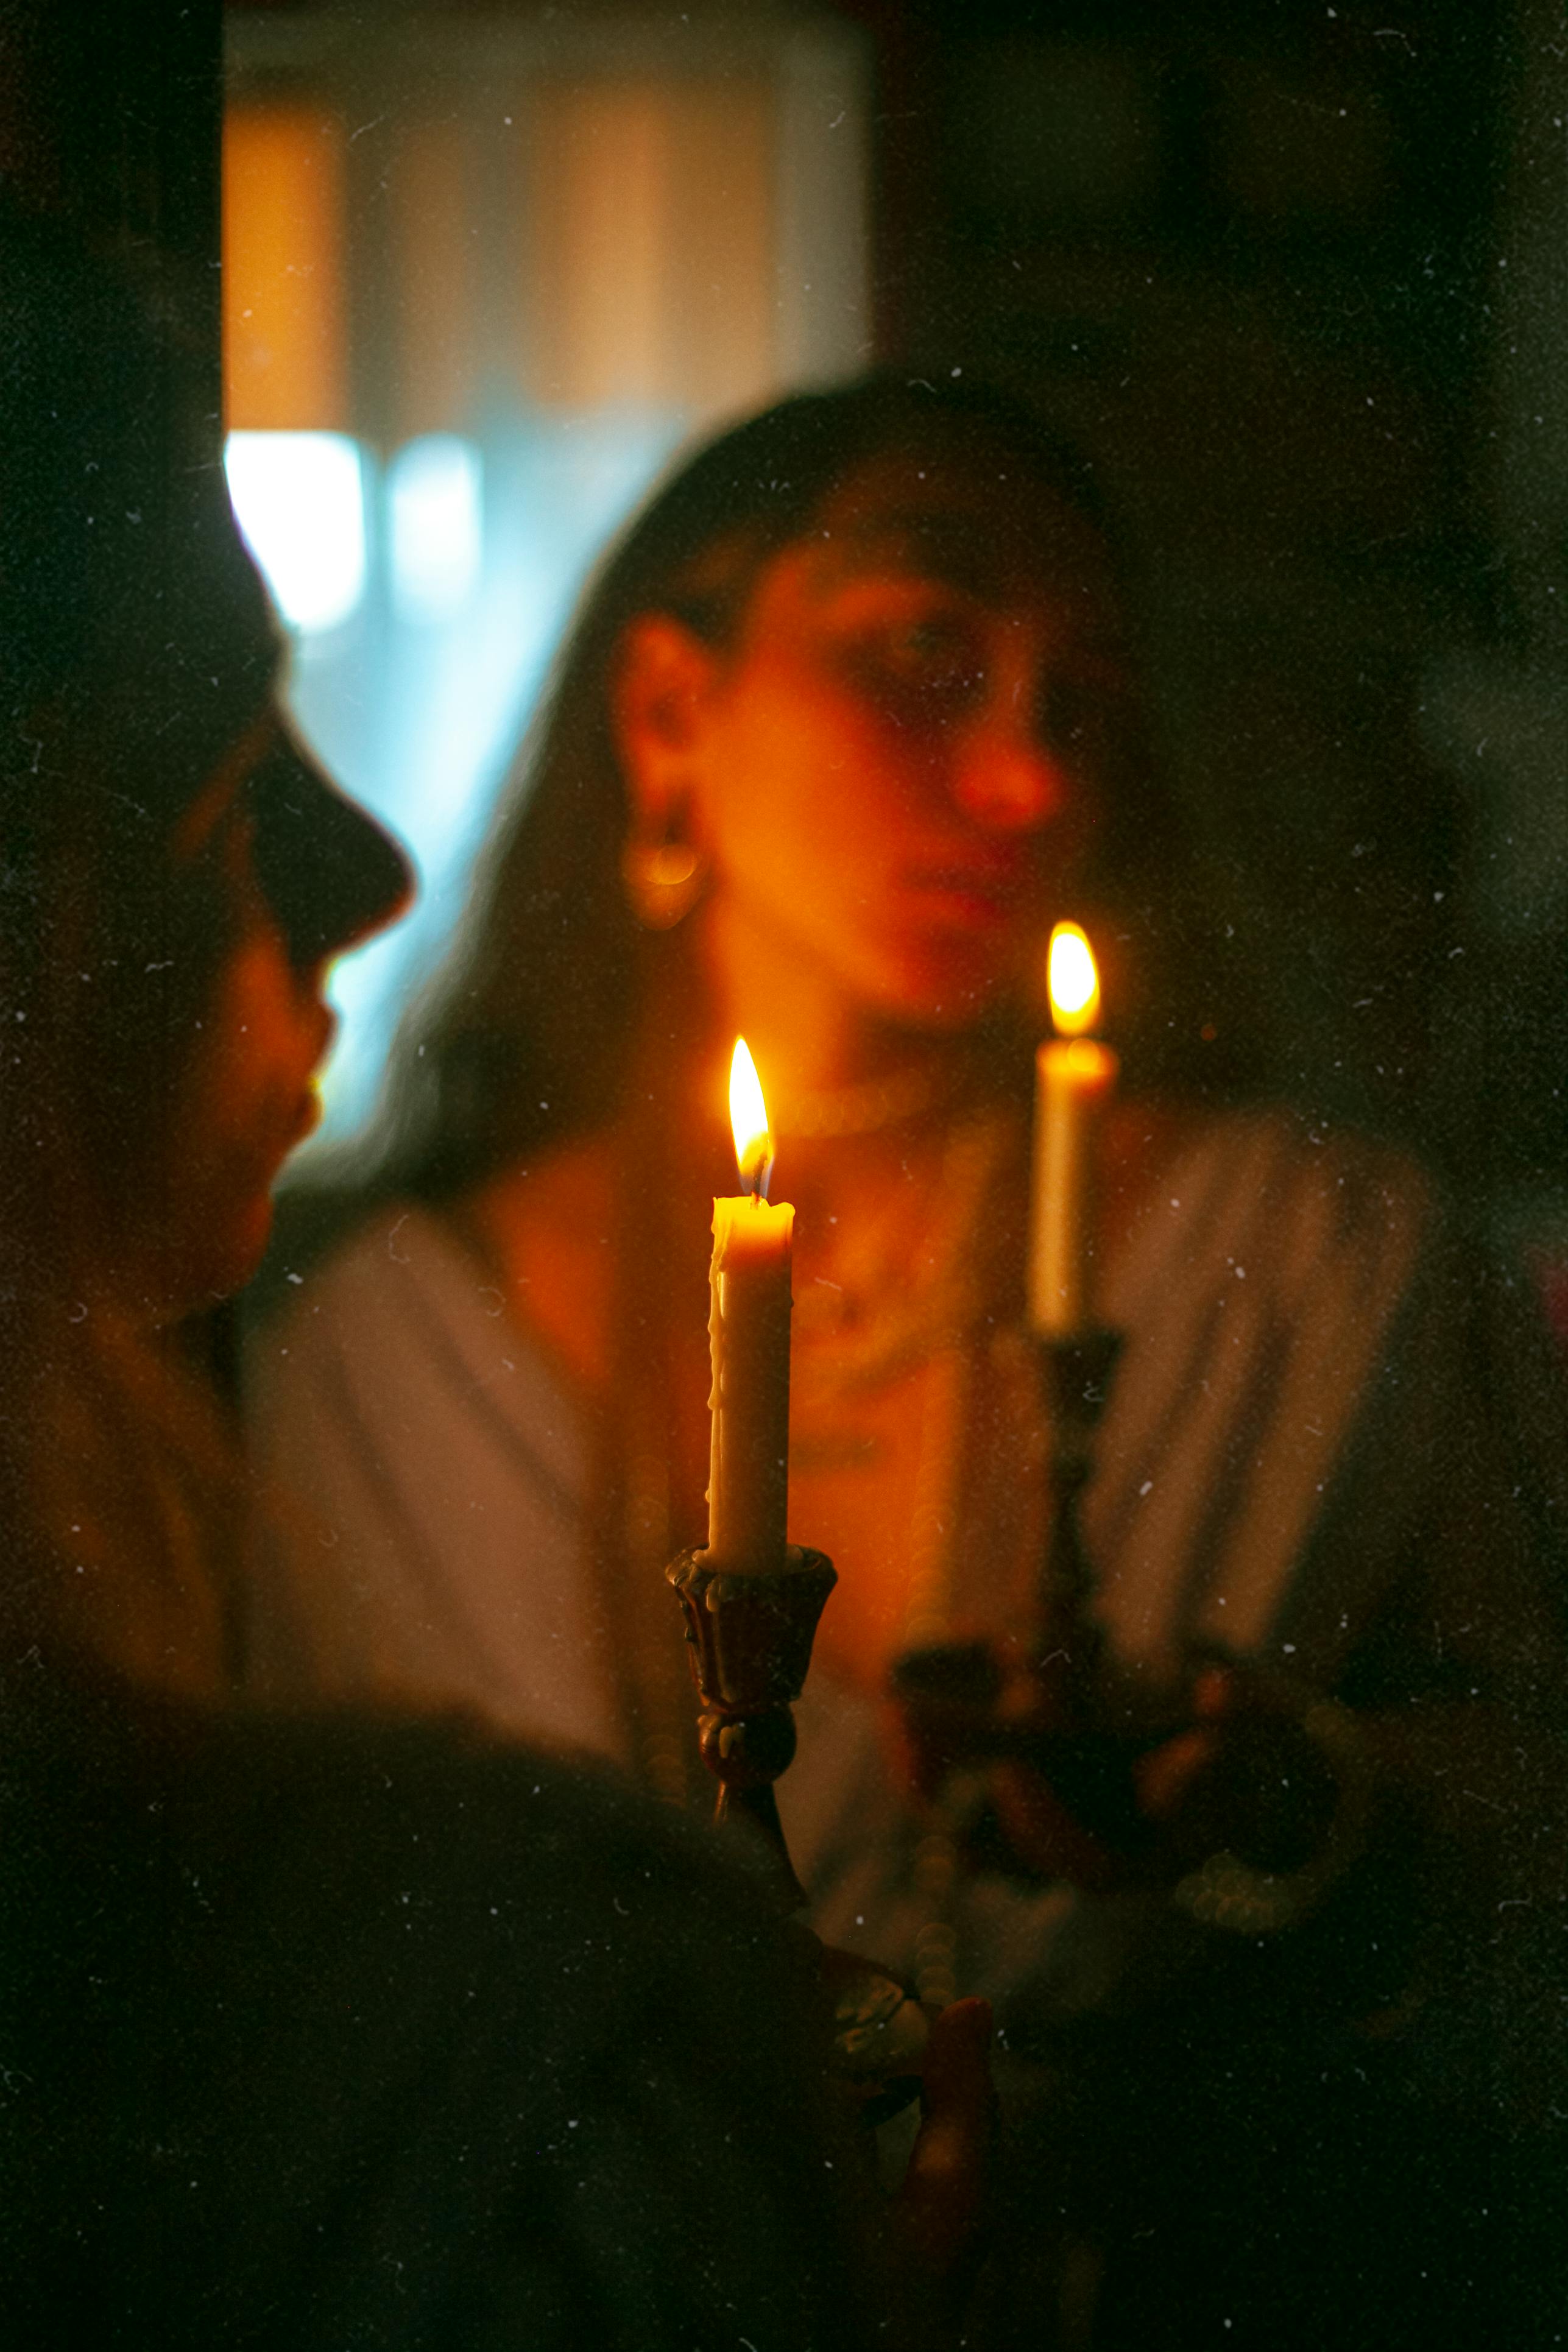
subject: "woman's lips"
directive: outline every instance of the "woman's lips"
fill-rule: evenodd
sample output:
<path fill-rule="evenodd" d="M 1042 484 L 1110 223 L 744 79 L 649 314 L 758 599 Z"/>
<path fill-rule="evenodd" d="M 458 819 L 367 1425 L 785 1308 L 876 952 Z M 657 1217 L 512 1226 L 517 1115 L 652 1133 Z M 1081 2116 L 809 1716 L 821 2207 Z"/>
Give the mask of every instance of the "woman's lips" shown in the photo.
<path fill-rule="evenodd" d="M 327 1005 L 319 1002 L 315 1007 L 313 1049 L 304 1084 L 300 1090 L 292 1130 L 287 1149 L 291 1151 L 319 1127 L 323 1112 L 320 1082 L 324 1065 L 336 1037 L 338 1024 L 336 1013 Z"/>
<path fill-rule="evenodd" d="M 322 1115 L 322 1105 L 319 1087 L 313 1079 L 300 1096 L 284 1146 L 284 1156 L 292 1151 L 310 1135 L 320 1124 Z"/>

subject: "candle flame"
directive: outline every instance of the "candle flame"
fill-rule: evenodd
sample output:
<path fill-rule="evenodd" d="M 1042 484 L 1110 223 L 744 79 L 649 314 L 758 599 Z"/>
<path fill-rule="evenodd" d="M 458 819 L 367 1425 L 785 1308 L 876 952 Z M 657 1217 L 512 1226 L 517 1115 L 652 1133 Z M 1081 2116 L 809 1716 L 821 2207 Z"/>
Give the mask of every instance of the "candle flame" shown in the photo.
<path fill-rule="evenodd" d="M 730 1108 L 737 1160 L 742 1190 L 765 1201 L 774 1157 L 773 1146 L 760 1082 L 750 1050 L 743 1038 L 737 1040 L 732 1058 L 730 1081 Z"/>
<path fill-rule="evenodd" d="M 1048 985 L 1054 1025 L 1059 1034 L 1069 1038 L 1082 1035 L 1094 1027 L 1100 1012 L 1100 995 L 1097 967 L 1088 937 L 1079 925 L 1069 922 L 1057 923 L 1050 936 L 1048 954 Z"/>

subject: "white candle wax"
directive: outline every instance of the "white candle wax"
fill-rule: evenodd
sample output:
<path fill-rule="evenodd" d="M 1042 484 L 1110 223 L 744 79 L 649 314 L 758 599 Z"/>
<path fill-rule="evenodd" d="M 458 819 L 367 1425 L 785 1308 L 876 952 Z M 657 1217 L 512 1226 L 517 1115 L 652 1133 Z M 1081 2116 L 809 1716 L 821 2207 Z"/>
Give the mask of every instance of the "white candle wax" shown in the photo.
<path fill-rule="evenodd" d="M 783 1568 L 786 1543 L 793 1206 L 744 1195 L 715 1199 L 710 1276 L 711 1425 L 708 1563 L 731 1573 Z"/>
<path fill-rule="evenodd" d="M 1098 1210 L 1096 1155 L 1099 1120 L 1114 1086 L 1120 1066 L 1114 1051 L 1095 1039 L 1058 1039 L 1041 1045 L 1037 1054 L 1029 1279 L 1029 1315 L 1032 1328 L 1042 1336 L 1070 1338 L 1092 1325 L 1092 1277 Z"/>

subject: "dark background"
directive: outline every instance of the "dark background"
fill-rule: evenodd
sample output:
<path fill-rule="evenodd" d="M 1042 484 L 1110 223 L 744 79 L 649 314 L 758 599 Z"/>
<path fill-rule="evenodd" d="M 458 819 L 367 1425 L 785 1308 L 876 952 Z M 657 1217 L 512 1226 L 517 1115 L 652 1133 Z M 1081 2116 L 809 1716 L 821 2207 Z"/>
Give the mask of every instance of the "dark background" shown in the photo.
<path fill-rule="evenodd" d="M 876 315 L 881 353 L 927 375 L 959 368 L 1001 378 L 1087 445 L 1124 517 L 1140 586 L 1159 724 L 1235 962 L 1215 972 L 1208 1018 L 1217 1061 L 1233 1035 L 1267 1040 L 1271 1083 L 1315 1110 L 1412 1138 L 1498 1213 L 1551 1235 L 1568 1160 L 1563 999 L 1568 980 L 1568 720 L 1561 593 L 1568 546 L 1568 44 L 1560 0 L 1108 0 L 1023 5 L 1002 0 L 841 0 L 873 51 Z M 216 447 L 219 19 L 211 4 L 0 1 L 0 169 L 163 264 L 211 373 Z"/>
<path fill-rule="evenodd" d="M 1568 223 L 1562 7 L 1271 0 L 891 5 L 854 8 L 881 57 L 877 204 L 879 329 L 888 348 L 928 373 L 961 364 L 994 374 L 1044 406 L 1096 453 L 1141 557 L 1161 729 L 1236 949 L 1212 1023 L 1266 1031 L 1275 1084 L 1318 1108 L 1415 1138 L 1463 1183 L 1545 1211 L 1568 1145 L 1562 1099 L 1565 938 L 1562 842 L 1568 730 L 1554 594 L 1568 548 L 1561 377 L 1568 378 Z"/>

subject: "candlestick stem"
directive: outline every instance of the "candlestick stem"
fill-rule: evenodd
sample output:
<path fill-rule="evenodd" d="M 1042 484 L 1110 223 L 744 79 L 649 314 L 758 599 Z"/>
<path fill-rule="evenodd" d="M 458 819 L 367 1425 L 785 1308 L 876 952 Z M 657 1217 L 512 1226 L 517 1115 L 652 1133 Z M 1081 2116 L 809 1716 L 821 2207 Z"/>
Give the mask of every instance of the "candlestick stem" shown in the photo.
<path fill-rule="evenodd" d="M 1104 1648 L 1103 1633 L 1090 1612 L 1096 1580 L 1081 1531 L 1081 1499 L 1093 1472 L 1093 1444 L 1122 1343 L 1121 1333 L 1092 1328 L 1077 1334 L 1041 1336 L 1038 1344 L 1050 1444 L 1050 1525 L 1041 1571 L 1035 1658 L 1037 1671 L 1060 1696 L 1063 1729 L 1081 1728 L 1093 1716 Z"/>
<path fill-rule="evenodd" d="M 1130 1763 L 1143 1738 L 1113 1696 L 1103 1632 L 1092 1612 L 1097 1582 L 1081 1528 L 1081 1501 L 1094 1467 L 1094 1444 L 1122 1342 L 1116 1331 L 1089 1328 L 1068 1334 L 1037 1333 L 1043 1405 L 1050 1436 L 1050 1504 L 1039 1575 L 1036 1630 L 1029 1655 L 1033 1703 L 1023 1712 L 1005 1706 L 1003 1670 L 989 1643 L 940 1644 L 908 1654 L 894 1666 L 893 1687 L 904 1703 L 920 1776 L 933 1790 L 957 1767 L 984 1757 L 1022 1756 L 1045 1773 L 1066 1806 L 1086 1828 L 1119 1850 L 1133 1850 L 1144 1840 L 1133 1797 Z"/>
<path fill-rule="evenodd" d="M 773 1786 L 795 1757 L 795 1736 L 791 1706 L 804 1686 L 818 1618 L 837 1575 L 823 1553 L 791 1546 L 780 1569 L 738 1571 L 712 1568 L 701 1550 L 681 1553 L 665 1571 L 682 1605 L 692 1667 L 702 1707 L 700 1732 L 703 1759 L 719 1782 L 716 1820 L 742 1811 L 758 1827 L 774 1861 L 774 1883 L 783 1910 L 793 1915 L 806 1900 L 790 1860 Z M 929 2020 L 907 1987 L 886 1970 L 857 1955 L 818 1948 L 818 1971 L 833 2015 L 831 2065 L 868 2124 L 896 2113 L 916 2095 Z"/>

